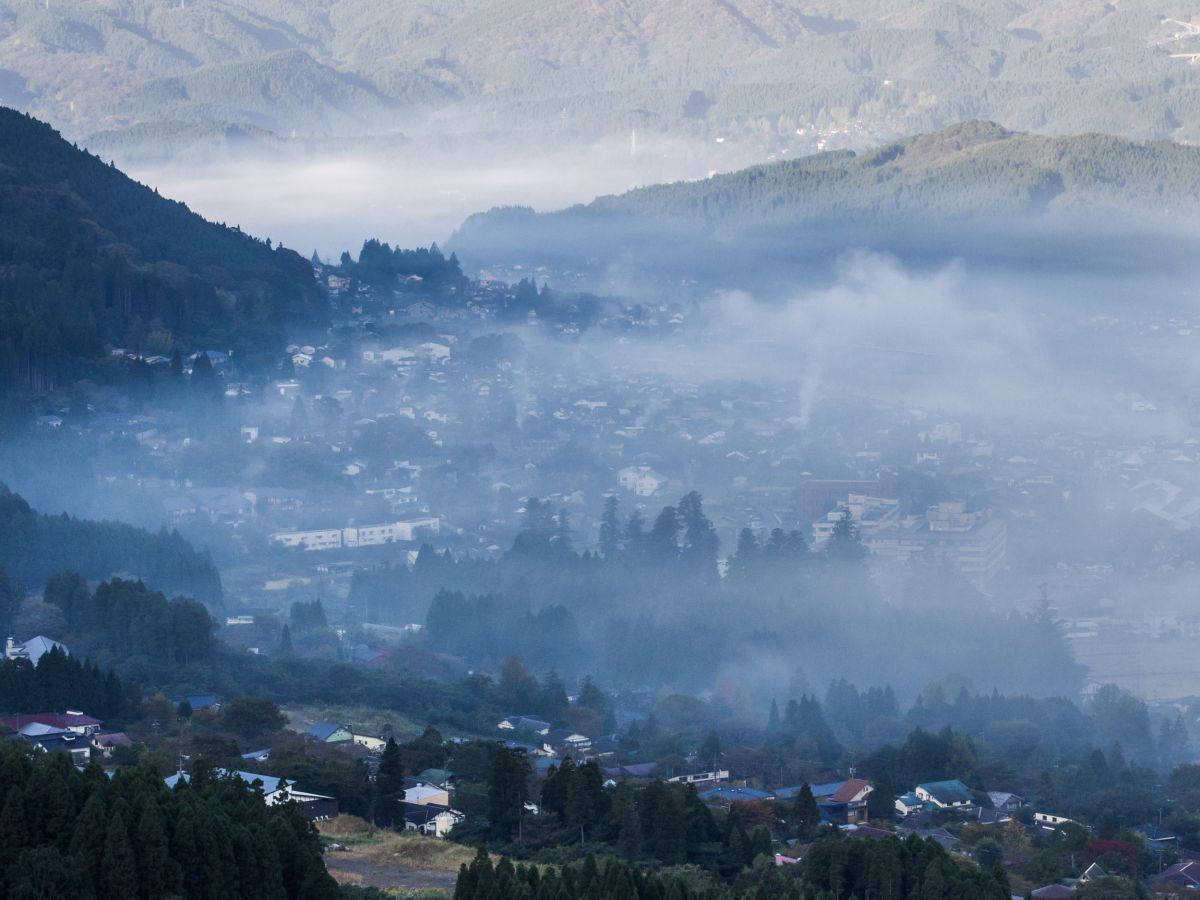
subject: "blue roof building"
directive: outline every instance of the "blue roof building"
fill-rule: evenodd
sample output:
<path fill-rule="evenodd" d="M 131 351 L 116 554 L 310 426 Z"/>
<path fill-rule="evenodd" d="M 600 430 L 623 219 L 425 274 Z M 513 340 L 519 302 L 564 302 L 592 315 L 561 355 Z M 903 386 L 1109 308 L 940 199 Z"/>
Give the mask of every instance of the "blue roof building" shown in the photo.
<path fill-rule="evenodd" d="M 764 800 L 774 799 L 774 793 L 747 787 L 737 787 L 723 786 L 704 791 L 698 795 L 701 800 L 707 803 Z"/>
<path fill-rule="evenodd" d="M 310 737 L 321 743 L 333 743 L 348 742 L 353 740 L 353 733 L 343 725 L 332 723 L 319 722 L 310 727 L 306 733 Z"/>
<path fill-rule="evenodd" d="M 968 806 L 975 801 L 969 788 L 959 780 L 948 780 L 938 782 L 926 783 L 918 785 L 915 790 L 917 797 L 924 801 L 932 804 L 938 808 L 948 808 Z"/>

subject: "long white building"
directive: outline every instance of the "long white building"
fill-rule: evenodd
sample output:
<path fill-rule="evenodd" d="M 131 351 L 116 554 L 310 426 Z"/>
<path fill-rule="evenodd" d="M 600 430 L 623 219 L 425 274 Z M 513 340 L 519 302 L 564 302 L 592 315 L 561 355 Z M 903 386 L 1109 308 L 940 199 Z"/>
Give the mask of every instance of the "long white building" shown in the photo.
<path fill-rule="evenodd" d="M 420 517 L 383 524 L 303 531 L 281 531 L 270 535 L 271 542 L 278 545 L 314 551 L 381 545 L 389 543 L 415 542 L 425 535 L 435 535 L 439 533 L 440 521 L 437 517 Z"/>

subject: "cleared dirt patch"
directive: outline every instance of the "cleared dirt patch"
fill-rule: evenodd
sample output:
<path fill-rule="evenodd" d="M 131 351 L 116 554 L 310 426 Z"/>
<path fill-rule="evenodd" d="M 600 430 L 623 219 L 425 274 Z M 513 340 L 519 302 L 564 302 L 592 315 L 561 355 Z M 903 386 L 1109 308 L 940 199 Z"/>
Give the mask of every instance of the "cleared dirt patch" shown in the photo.
<path fill-rule="evenodd" d="M 328 846 L 325 855 L 326 865 L 331 875 L 340 883 L 382 888 L 441 891 L 450 896 L 454 889 L 459 866 L 474 859 L 474 850 L 445 840 L 375 828 L 358 817 L 340 816 L 330 821 L 319 823 L 318 827 Z"/>

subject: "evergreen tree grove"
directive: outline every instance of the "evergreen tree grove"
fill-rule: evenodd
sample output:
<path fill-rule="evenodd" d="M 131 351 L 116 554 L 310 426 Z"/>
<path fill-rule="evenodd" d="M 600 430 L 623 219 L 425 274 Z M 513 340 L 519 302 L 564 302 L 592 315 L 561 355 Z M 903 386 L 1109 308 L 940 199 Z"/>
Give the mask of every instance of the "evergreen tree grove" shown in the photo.
<path fill-rule="evenodd" d="M 17 743 L 0 742 L 0 894 L 10 897 L 88 897 L 97 900 L 153 900 L 168 897 L 196 900 L 221 897 L 231 900 L 336 900 L 340 890 L 325 870 L 317 831 L 294 804 L 268 805 L 241 781 L 199 776 L 170 790 L 153 768 L 122 769 L 110 780 L 95 766 L 80 773 L 63 753 L 36 754 Z"/>

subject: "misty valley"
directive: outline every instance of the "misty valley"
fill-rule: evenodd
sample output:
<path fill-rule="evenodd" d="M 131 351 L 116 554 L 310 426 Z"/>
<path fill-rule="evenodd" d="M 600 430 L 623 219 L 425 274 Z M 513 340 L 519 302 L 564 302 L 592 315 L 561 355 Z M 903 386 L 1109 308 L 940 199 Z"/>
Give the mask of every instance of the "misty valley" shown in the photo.
<path fill-rule="evenodd" d="M 1188 897 L 1200 883 L 1200 448 L 1200 153 L 1193 99 L 1200 17 L 1147 4 L 786 2 L 459 3 L 436 5 L 329 2 L 0 3 L 0 744 L 0 895 L 14 898 L 246 900 L 931 900 Z"/>

